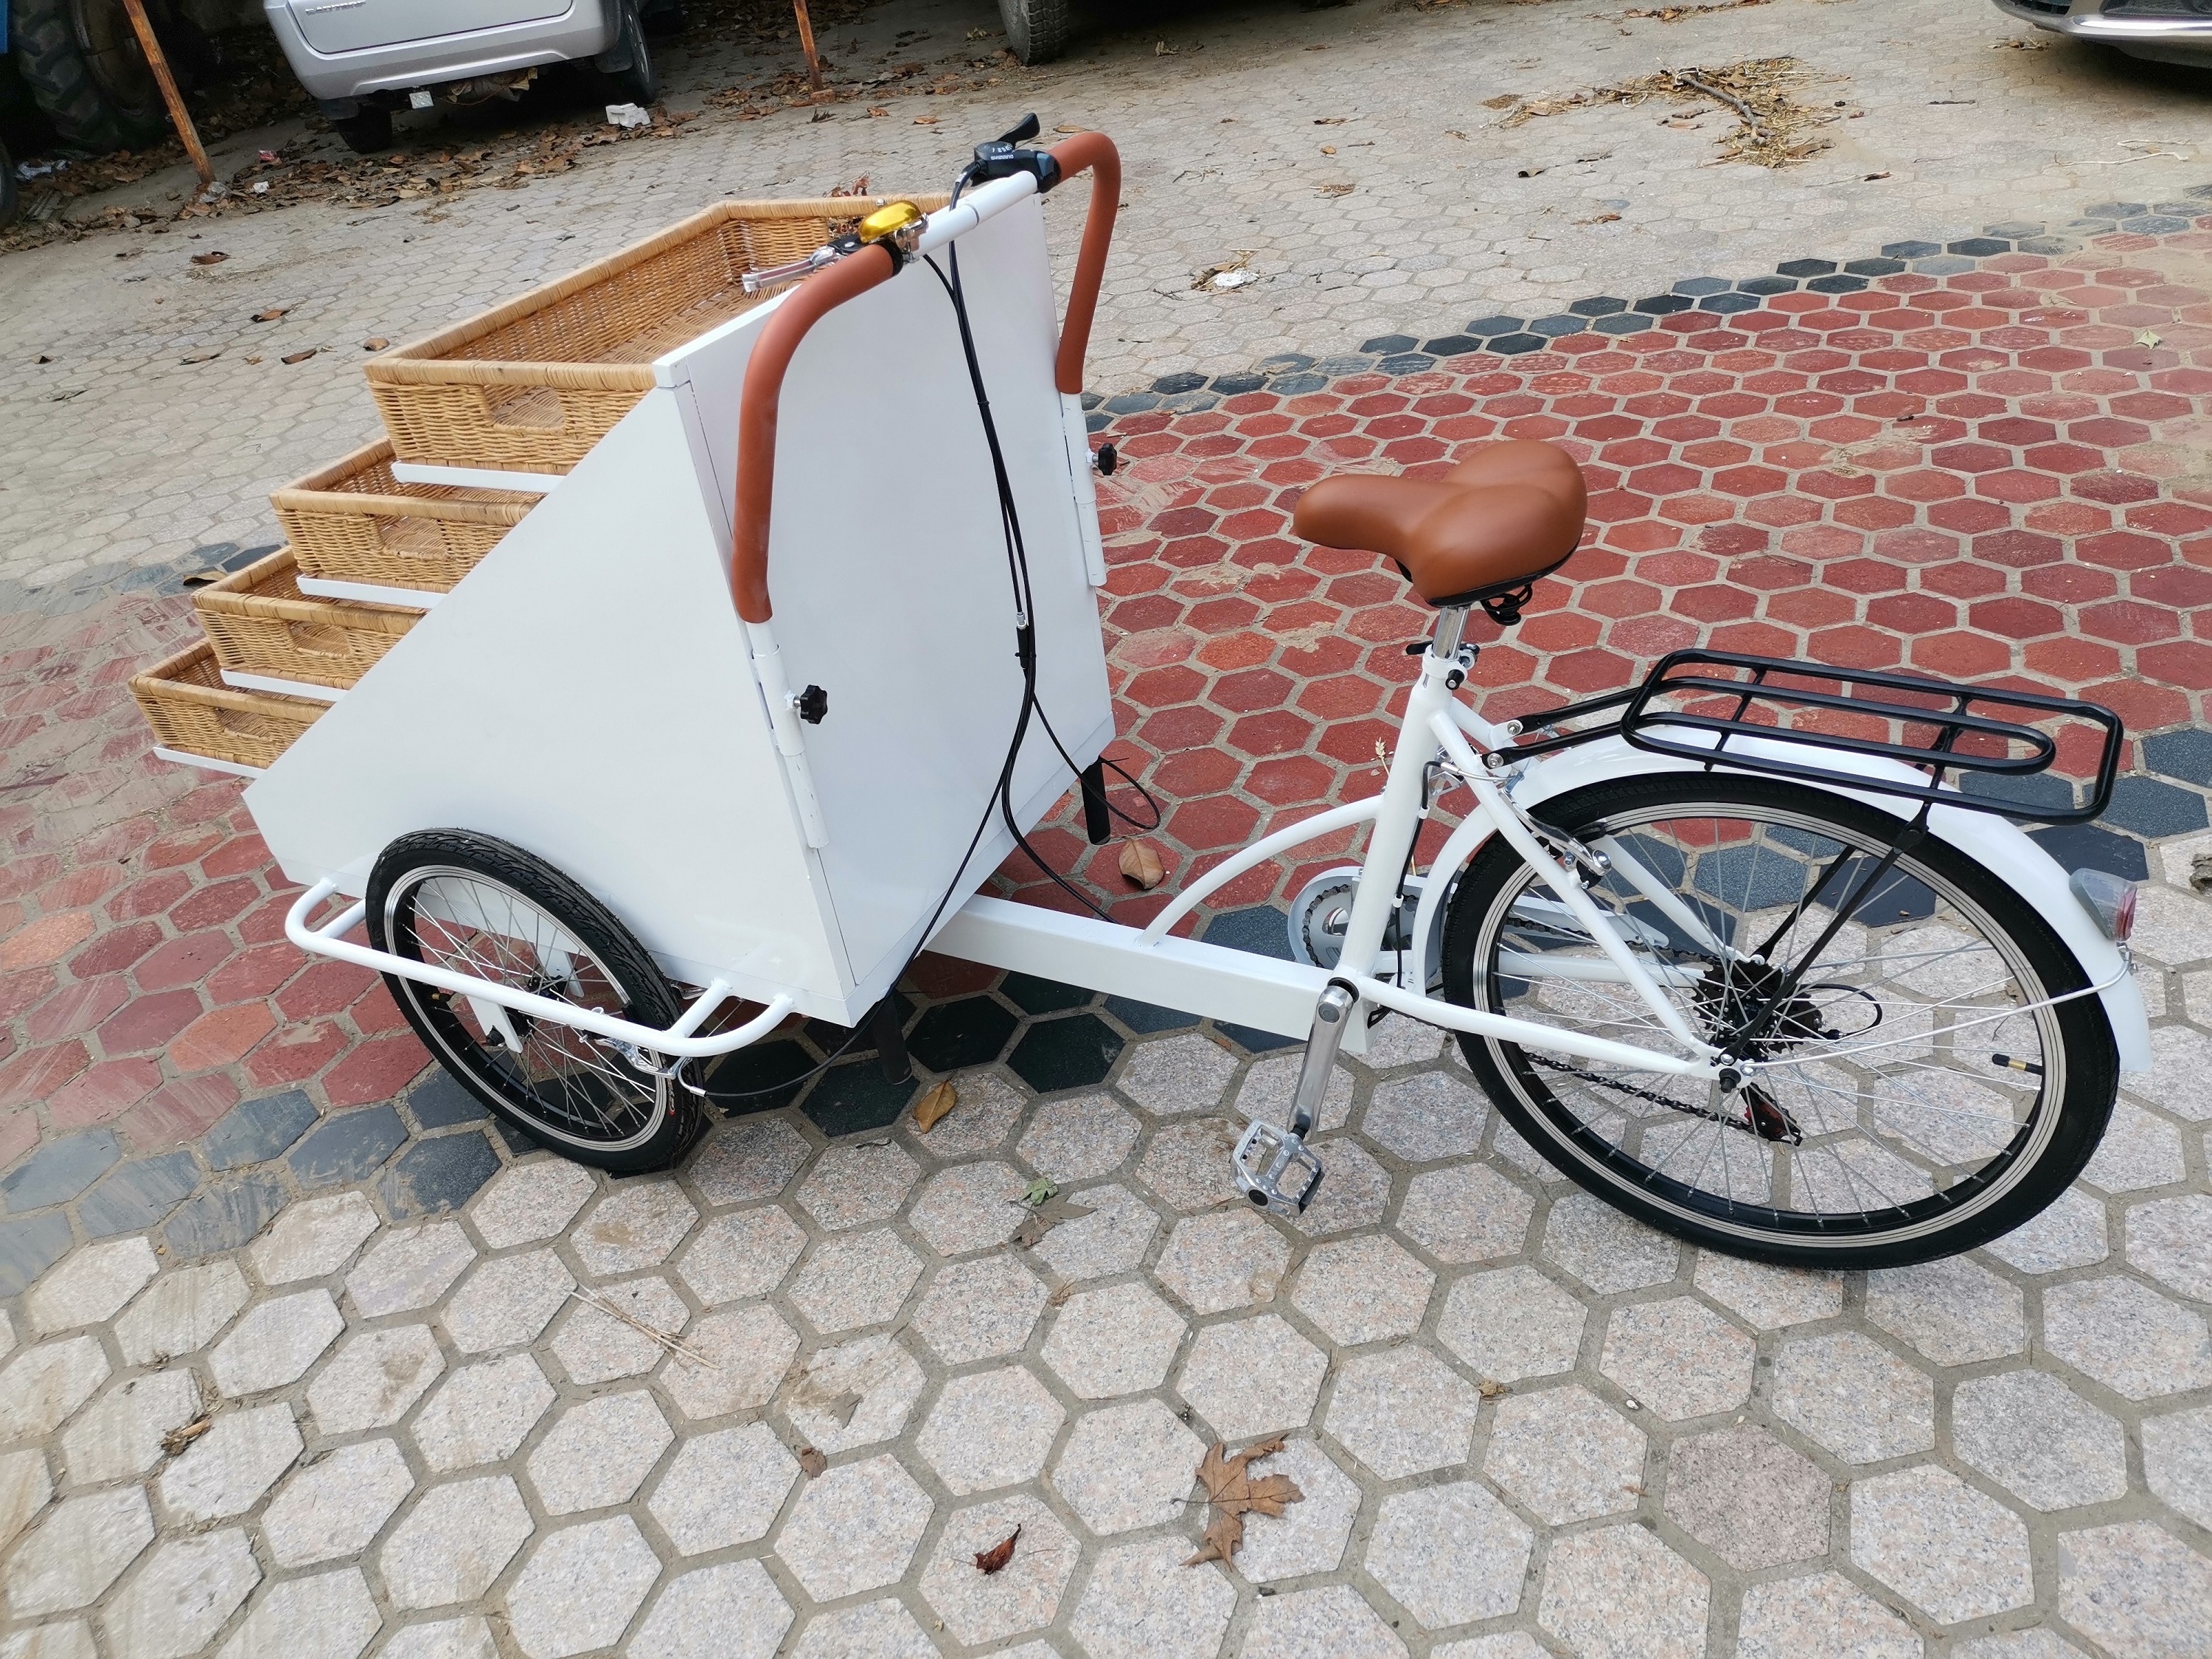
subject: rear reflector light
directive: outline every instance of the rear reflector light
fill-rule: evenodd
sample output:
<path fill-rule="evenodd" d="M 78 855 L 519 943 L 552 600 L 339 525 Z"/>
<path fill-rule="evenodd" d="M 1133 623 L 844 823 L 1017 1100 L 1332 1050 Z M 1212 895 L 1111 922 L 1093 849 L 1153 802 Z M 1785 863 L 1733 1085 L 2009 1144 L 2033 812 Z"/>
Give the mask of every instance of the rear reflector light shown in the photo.
<path fill-rule="evenodd" d="M 2095 918 L 2106 936 L 2118 945 L 2128 943 L 2136 920 L 2137 903 L 2136 884 L 2103 871 L 2085 869 L 2074 872 L 2069 884 L 2075 896 Z"/>

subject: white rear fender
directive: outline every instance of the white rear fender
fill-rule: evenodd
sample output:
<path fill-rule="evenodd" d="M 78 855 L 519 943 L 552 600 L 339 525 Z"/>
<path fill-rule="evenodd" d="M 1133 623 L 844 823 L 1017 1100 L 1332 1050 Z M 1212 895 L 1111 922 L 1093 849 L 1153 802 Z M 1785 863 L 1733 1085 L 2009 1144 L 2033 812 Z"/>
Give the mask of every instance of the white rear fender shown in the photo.
<path fill-rule="evenodd" d="M 2100 994 L 2124 1072 L 2148 1072 L 2151 1064 L 2146 1006 L 2121 954 L 2071 890 L 2068 872 L 2013 822 L 1991 814 L 1940 806 L 1930 814 L 1930 832 L 1986 868 L 2033 907 L 2071 951 L 2090 984 L 2106 984 Z M 1590 785 L 1633 776 L 1703 770 L 1695 762 L 1638 750 L 1617 736 L 1607 736 L 1529 762 L 1509 790 L 1513 799 L 1526 808 Z M 1814 751 L 1799 745 L 1760 744 L 1755 748 L 1785 758 L 1861 775 L 1924 784 L 1926 775 L 1899 763 L 1842 751 Z M 1845 791 L 1851 799 L 1903 818 L 1917 811 L 1914 803 L 1897 797 Z"/>

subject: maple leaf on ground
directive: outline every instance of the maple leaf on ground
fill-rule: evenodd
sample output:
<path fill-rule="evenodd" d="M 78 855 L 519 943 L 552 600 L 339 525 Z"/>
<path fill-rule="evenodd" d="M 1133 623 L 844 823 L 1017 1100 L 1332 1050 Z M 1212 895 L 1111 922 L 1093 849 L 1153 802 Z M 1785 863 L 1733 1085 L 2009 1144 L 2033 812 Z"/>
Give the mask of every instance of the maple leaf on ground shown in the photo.
<path fill-rule="evenodd" d="M 1255 1444 L 1232 1457 L 1225 1455 L 1225 1444 L 1218 1442 L 1207 1450 L 1196 1473 L 1212 1510 L 1200 1547 L 1184 1565 L 1194 1565 L 1213 1559 L 1228 1561 L 1243 1541 L 1244 1515 L 1249 1512 L 1280 1516 L 1288 1504 L 1303 1500 L 1304 1493 L 1289 1476 L 1282 1474 L 1254 1475 L 1248 1465 L 1282 1449 L 1285 1441 L 1279 1435 Z"/>
<path fill-rule="evenodd" d="M 1011 1562 L 1022 1527 L 1018 1524 L 1012 1532 L 998 1544 L 987 1550 L 976 1553 L 974 1559 L 976 1568 L 985 1575 L 994 1575 L 1001 1571 Z"/>

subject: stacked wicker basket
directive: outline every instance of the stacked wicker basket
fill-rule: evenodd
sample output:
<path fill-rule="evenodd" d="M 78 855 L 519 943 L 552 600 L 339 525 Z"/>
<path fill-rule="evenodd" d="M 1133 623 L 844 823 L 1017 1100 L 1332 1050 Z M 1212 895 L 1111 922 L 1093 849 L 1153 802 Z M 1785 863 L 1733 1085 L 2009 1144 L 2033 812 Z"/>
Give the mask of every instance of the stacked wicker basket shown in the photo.
<path fill-rule="evenodd" d="M 811 200 L 720 204 L 608 258 L 367 365 L 366 374 L 388 435 L 270 497 L 289 545 L 200 592 L 194 601 L 206 638 L 133 679 L 132 690 L 165 754 L 234 770 L 262 770 L 492 549 L 538 499 L 535 494 L 401 481 L 394 464 L 547 475 L 567 473 L 655 383 L 652 361 L 778 292 L 745 293 L 744 274 L 802 258 L 887 197 Z"/>

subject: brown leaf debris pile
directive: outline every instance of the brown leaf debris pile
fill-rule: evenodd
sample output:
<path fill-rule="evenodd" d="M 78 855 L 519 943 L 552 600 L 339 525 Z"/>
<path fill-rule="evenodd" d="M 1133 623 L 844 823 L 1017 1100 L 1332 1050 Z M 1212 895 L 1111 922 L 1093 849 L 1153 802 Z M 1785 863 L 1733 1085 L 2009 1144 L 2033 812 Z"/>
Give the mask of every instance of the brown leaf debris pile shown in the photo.
<path fill-rule="evenodd" d="M 1279 1517 L 1289 1504 L 1303 1500 L 1304 1494 L 1289 1475 L 1279 1474 L 1253 1475 L 1248 1465 L 1282 1449 L 1285 1440 L 1280 1434 L 1255 1444 L 1232 1457 L 1225 1455 L 1225 1444 L 1218 1442 L 1206 1451 L 1196 1475 L 1205 1488 L 1212 1511 L 1200 1547 L 1184 1565 L 1194 1565 L 1214 1559 L 1228 1561 L 1243 1540 L 1243 1515 L 1251 1512 Z"/>
<path fill-rule="evenodd" d="M 1717 0 L 1712 3 L 1680 4 L 1627 9 L 1620 15 L 1624 18 L 1672 22 L 1709 14 L 1729 11 L 1770 3 L 1771 0 Z"/>
<path fill-rule="evenodd" d="M 1611 103 L 1638 104 L 1656 97 L 1677 103 L 1705 101 L 1734 112 L 1740 125 L 1721 139 L 1723 159 L 1744 161 L 1777 168 L 1803 159 L 1827 147 L 1828 141 L 1811 131 L 1837 118 L 1800 104 L 1792 94 L 1811 73 L 1796 58 L 1784 57 L 1741 61 L 1717 67 L 1662 70 L 1612 86 L 1587 88 L 1556 97 L 1522 100 L 1499 122 L 1501 127 L 1517 127 L 1531 119 Z"/>

